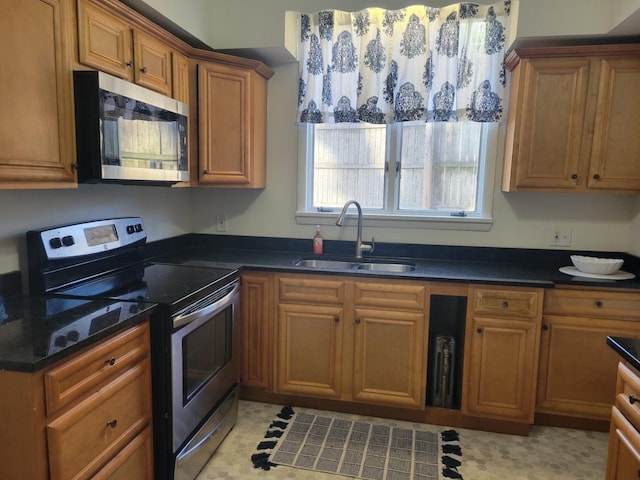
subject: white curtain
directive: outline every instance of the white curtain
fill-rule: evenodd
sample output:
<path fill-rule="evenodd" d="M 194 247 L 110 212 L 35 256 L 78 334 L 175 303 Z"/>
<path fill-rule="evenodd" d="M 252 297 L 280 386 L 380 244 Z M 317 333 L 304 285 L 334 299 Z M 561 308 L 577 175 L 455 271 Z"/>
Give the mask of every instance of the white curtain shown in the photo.
<path fill-rule="evenodd" d="M 300 14 L 300 35 L 301 49 L 299 91 L 299 121 L 311 123 L 349 122 L 389 123 L 399 121 L 446 121 L 469 120 L 483 122 L 496 122 L 501 118 L 505 83 L 504 60 L 510 5 L 509 0 L 491 5 L 462 3 L 440 8 L 413 6 L 398 10 L 371 8 L 355 12 L 327 10 L 312 14 Z"/>

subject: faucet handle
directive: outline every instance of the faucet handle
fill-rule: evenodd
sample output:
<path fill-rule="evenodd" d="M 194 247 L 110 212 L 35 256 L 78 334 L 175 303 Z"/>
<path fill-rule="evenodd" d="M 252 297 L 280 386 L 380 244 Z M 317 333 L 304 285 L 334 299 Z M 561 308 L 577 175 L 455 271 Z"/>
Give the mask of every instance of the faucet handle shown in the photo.
<path fill-rule="evenodd" d="M 373 252 L 375 248 L 375 237 L 372 237 L 372 244 L 368 245 L 370 244 L 363 243 L 362 246 L 362 250 L 370 253 L 374 253 Z"/>

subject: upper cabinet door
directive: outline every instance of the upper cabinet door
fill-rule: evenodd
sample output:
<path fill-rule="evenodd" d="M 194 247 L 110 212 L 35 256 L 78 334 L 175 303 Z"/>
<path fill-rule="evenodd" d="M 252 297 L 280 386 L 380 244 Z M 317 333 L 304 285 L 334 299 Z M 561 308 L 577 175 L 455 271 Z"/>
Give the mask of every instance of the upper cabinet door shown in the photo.
<path fill-rule="evenodd" d="M 172 65 L 171 48 L 167 45 L 151 36 L 134 30 L 133 32 L 134 46 L 134 81 L 138 84 L 161 93 L 167 96 L 171 96 L 172 92 Z"/>
<path fill-rule="evenodd" d="M 208 62 L 201 62 L 198 67 L 199 143 L 199 154 L 198 181 L 200 185 L 215 185 L 251 188 L 264 188 L 265 184 L 266 79 L 249 69 Z"/>
<path fill-rule="evenodd" d="M 507 187 L 524 188 L 537 188 L 541 187 L 575 189 L 581 178 L 579 163 L 582 143 L 590 65 L 589 59 L 577 58 L 573 59 L 528 59 L 521 62 L 518 73 L 513 76 L 511 110 L 509 128 L 513 130 L 513 145 L 505 154 L 512 167 L 510 172 L 505 171 L 505 181 L 511 180 Z"/>
<path fill-rule="evenodd" d="M 597 107 L 594 127 L 589 179 L 588 183 L 589 189 L 615 189 L 640 191 L 640 58 L 600 59 L 600 78 Z"/>
<path fill-rule="evenodd" d="M 70 30 L 70 7 L 66 0 L 5 0 L 0 18 L 0 61 L 4 69 L 4 74 L 0 76 L 0 101 L 2 105 L 2 115 L 0 119 L 0 188 L 48 188 L 73 187 L 77 185 L 73 164 L 75 160 L 75 146 L 71 55 L 73 42 Z"/>
<path fill-rule="evenodd" d="M 78 27 L 79 59 L 80 63 L 84 64 L 113 75 L 131 81 L 133 78 L 133 56 L 131 30 L 126 22 L 98 7 L 86 1 L 78 1 Z"/>

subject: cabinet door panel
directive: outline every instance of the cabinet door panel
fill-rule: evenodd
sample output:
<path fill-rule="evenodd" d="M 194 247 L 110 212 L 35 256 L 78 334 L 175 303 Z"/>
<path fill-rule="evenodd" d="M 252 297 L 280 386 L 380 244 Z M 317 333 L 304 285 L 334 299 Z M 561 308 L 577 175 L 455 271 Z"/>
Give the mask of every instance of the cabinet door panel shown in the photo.
<path fill-rule="evenodd" d="M 533 375 L 535 371 L 536 337 L 536 322 L 515 322 L 507 320 L 478 317 L 473 319 L 472 329 L 467 328 L 469 346 L 465 351 L 465 362 L 463 402 L 463 414 L 479 414 L 520 421 L 533 422 Z"/>
<path fill-rule="evenodd" d="M 133 31 L 134 47 L 134 81 L 138 84 L 156 91 L 170 97 L 172 93 L 172 62 L 171 49 L 164 43 L 142 32 Z"/>
<path fill-rule="evenodd" d="M 582 140 L 582 132 L 586 106 L 587 87 L 589 76 L 589 60 L 582 58 L 576 59 L 535 59 L 524 62 L 521 83 L 519 87 L 523 89 L 518 115 L 517 140 L 514 147 L 517 155 L 516 187 L 540 187 L 575 188 L 576 180 L 571 176 L 580 174 L 578 170 Z"/>
<path fill-rule="evenodd" d="M 542 335 L 536 411 L 544 413 L 561 414 L 597 419 L 608 420 L 616 391 L 616 375 L 619 356 L 605 344 L 607 335 L 639 337 L 640 324 L 634 330 L 634 322 L 626 322 L 545 315 L 543 319 L 544 327 Z"/>
<path fill-rule="evenodd" d="M 280 304 L 278 318 L 278 343 L 277 390 L 281 393 L 296 393 L 321 397 L 337 398 L 341 395 L 342 367 L 343 309 L 337 306 L 299 305 Z"/>
<path fill-rule="evenodd" d="M 420 312 L 406 312 L 358 309 L 355 314 L 355 333 L 353 394 L 355 401 L 360 401 L 416 408 L 424 408 L 425 402 L 426 372 L 426 360 L 425 315 Z"/>
<path fill-rule="evenodd" d="M 133 56 L 131 30 L 129 26 L 125 21 L 86 1 L 78 1 L 78 24 L 79 58 L 80 63 L 130 81 L 133 80 Z"/>
<path fill-rule="evenodd" d="M 68 7 L 64 0 L 6 0 L 2 5 L 3 13 L 0 17 L 0 37 L 3 47 L 0 54 L 0 62 L 6 70 L 0 78 L 0 101 L 2 105 L 2 115 L 0 121 L 0 187 L 18 188 L 39 187 L 59 188 L 76 186 L 75 175 L 72 165 L 75 161 L 75 151 L 72 72 L 71 65 L 71 36 L 69 30 L 70 21 Z"/>
<path fill-rule="evenodd" d="M 272 384 L 271 380 L 273 368 L 272 354 L 273 330 L 273 293 L 272 278 L 271 274 L 250 273 L 242 275 L 241 301 L 243 346 L 242 379 L 242 385 L 270 389 Z"/>
<path fill-rule="evenodd" d="M 250 71 L 230 68 L 222 65 L 204 63 L 199 65 L 200 161 L 199 181 L 204 183 L 243 184 L 249 183 L 251 176 L 250 154 L 248 147 L 251 136 L 249 117 L 250 117 Z"/>
<path fill-rule="evenodd" d="M 595 189 L 613 189 L 640 190 L 640 118 L 640 58 L 627 58 L 625 59 L 605 59 L 601 61 L 601 70 L 598 100 L 596 115 L 588 187 Z"/>

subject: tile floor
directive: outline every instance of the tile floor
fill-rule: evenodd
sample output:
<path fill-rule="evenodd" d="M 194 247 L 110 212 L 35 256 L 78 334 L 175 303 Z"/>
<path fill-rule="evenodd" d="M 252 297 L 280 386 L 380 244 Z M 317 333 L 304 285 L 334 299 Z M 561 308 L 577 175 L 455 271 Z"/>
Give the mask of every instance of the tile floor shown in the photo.
<path fill-rule="evenodd" d="M 459 429 L 462 452 L 462 465 L 459 470 L 465 480 L 600 480 L 604 479 L 608 437 L 607 433 L 558 428 L 533 426 L 528 437 L 526 437 Z M 279 466 L 267 471 L 253 468 L 250 458 L 270 423 L 282 406 L 241 400 L 237 424 L 198 476 L 196 480 L 247 480 L 251 479 L 334 480 L 352 478 L 336 475 L 319 473 L 283 466 Z M 371 421 L 387 423 L 391 425 L 413 425 L 406 422 L 359 417 Z M 334 414 L 346 418 L 359 418 L 355 415 Z"/>

